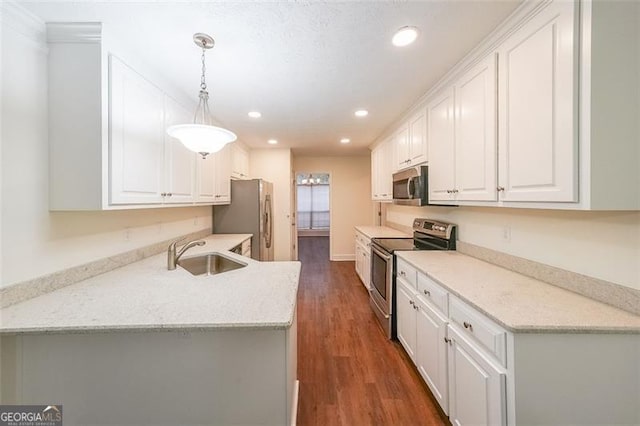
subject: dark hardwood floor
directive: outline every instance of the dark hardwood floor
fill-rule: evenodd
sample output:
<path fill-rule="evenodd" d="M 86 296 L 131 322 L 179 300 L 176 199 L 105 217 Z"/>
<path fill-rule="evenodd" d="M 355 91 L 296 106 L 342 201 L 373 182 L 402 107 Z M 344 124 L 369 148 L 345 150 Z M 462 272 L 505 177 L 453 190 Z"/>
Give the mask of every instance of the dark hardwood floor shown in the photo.
<path fill-rule="evenodd" d="M 355 272 L 353 262 L 329 262 L 329 237 L 304 237 L 299 239 L 299 257 L 302 263 L 302 268 L 298 299 L 298 376 L 300 383 L 298 414 L 298 425 L 446 425 L 427 388 L 399 343 L 387 340 L 378 324 L 369 305 L 367 292 Z"/>

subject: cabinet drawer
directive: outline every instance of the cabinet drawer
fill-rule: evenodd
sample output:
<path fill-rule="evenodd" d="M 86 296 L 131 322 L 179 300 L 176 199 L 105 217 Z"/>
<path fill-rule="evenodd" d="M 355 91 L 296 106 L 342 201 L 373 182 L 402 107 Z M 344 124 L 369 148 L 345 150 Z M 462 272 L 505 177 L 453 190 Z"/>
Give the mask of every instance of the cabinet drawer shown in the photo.
<path fill-rule="evenodd" d="M 417 276 L 417 289 L 421 297 L 435 305 L 446 317 L 448 314 L 448 292 L 438 284 L 420 271 Z"/>
<path fill-rule="evenodd" d="M 506 366 L 506 331 L 491 320 L 455 297 L 451 295 L 449 302 L 449 316 L 452 321 L 460 326 L 467 335 L 471 336 L 482 345 L 501 362 L 502 366 Z"/>
<path fill-rule="evenodd" d="M 417 270 L 412 266 L 405 261 L 401 259 L 396 257 L 397 260 L 396 273 L 397 276 L 403 279 L 414 288 L 416 288 L 417 274 Z"/>
<path fill-rule="evenodd" d="M 365 247 L 370 247 L 370 239 L 365 236 L 362 234 L 356 231 L 356 242 L 361 244 Z"/>

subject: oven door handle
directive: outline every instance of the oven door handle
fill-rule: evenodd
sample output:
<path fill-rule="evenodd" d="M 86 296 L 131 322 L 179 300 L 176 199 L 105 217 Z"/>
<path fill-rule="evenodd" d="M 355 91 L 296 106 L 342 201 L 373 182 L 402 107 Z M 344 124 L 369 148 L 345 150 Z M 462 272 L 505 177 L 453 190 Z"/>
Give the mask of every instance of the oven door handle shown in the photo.
<path fill-rule="evenodd" d="M 391 315 L 385 314 L 384 308 L 383 310 L 378 303 L 374 294 L 372 292 L 376 290 L 369 290 L 370 294 L 370 299 L 375 305 L 377 309 L 378 309 L 385 319 L 389 319 Z"/>
<path fill-rule="evenodd" d="M 387 261 L 391 261 L 392 259 L 392 255 L 387 254 L 381 251 L 374 246 L 376 245 L 372 245 L 372 251 L 376 254 L 383 258 Z"/>

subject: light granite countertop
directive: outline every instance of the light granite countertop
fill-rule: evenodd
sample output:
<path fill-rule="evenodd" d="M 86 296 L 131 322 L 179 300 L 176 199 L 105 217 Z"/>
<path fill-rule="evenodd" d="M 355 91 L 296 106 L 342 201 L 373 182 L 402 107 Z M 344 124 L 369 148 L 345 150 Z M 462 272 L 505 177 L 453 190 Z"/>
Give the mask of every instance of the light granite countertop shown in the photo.
<path fill-rule="evenodd" d="M 382 226 L 355 226 L 355 229 L 363 234 L 369 238 L 409 238 L 413 236 L 403 232 L 390 227 Z"/>
<path fill-rule="evenodd" d="M 591 333 L 605 332 L 610 333 L 640 333 L 640 317 L 625 311 L 483 261 L 454 251 L 403 251 L 396 254 L 454 294 L 512 332 L 526 332 L 530 333 L 543 332 Z"/>
<path fill-rule="evenodd" d="M 260 262 L 227 251 L 252 236 L 249 234 L 224 234 L 205 237 L 206 245 L 189 249 L 182 258 L 215 251 L 244 263 L 246 267 L 211 276 L 194 276 L 180 267 L 168 272 L 165 252 L 0 310 L 0 334 L 130 331 L 173 330 L 205 330 L 235 328 L 261 328 L 284 329 L 291 325 L 294 317 L 300 269 L 300 262 Z"/>

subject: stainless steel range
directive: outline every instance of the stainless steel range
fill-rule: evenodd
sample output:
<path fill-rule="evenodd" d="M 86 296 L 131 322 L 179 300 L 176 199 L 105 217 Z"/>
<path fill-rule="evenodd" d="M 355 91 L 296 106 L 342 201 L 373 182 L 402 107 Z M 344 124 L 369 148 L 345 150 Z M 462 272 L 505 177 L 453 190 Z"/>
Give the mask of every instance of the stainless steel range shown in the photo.
<path fill-rule="evenodd" d="M 372 238 L 371 267 L 371 278 L 370 303 L 382 327 L 389 338 L 395 338 L 396 334 L 395 308 L 396 262 L 395 252 L 403 250 L 456 250 L 456 225 L 449 223 L 433 220 L 415 218 L 413 224 L 413 238 Z"/>

